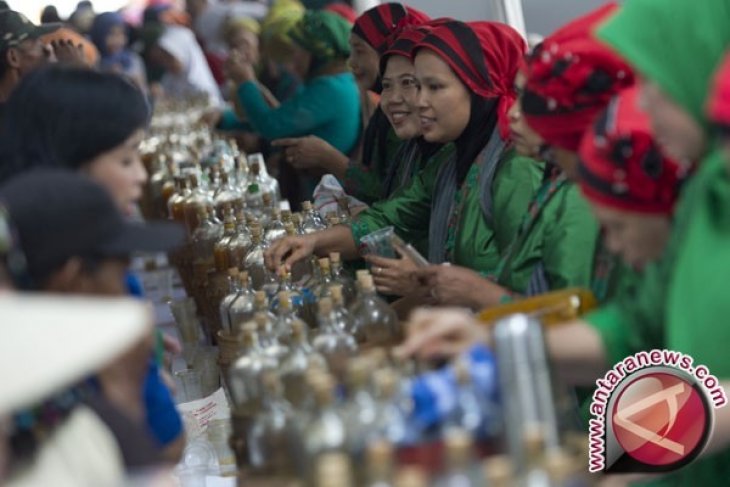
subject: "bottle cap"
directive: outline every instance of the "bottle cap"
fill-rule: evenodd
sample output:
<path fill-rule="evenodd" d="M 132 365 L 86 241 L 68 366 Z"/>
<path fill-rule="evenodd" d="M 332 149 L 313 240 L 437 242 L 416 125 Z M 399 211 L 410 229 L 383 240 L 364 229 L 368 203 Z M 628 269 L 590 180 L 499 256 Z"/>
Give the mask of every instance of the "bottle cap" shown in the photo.
<path fill-rule="evenodd" d="M 311 211 L 313 207 L 312 204 L 312 202 L 308 200 L 306 200 L 301 203 L 301 206 L 304 211 Z"/>
<path fill-rule="evenodd" d="M 339 263 L 341 260 L 341 254 L 338 252 L 331 252 L 329 255 L 329 256 L 331 263 Z"/>
<path fill-rule="evenodd" d="M 227 272 L 229 277 L 234 278 L 236 278 L 239 274 L 239 269 L 236 267 L 230 267 Z"/>
<path fill-rule="evenodd" d="M 321 269 L 325 271 L 330 269 L 330 262 L 329 258 L 325 258 L 327 257 L 323 258 L 320 258 L 318 262 Z"/>
<path fill-rule="evenodd" d="M 318 304 L 319 313 L 328 315 L 332 312 L 333 304 L 331 298 L 327 297 L 323 297 L 325 298 L 321 298 Z"/>
<path fill-rule="evenodd" d="M 254 298 L 254 303 L 257 308 L 263 308 L 268 306 L 268 299 L 265 292 L 263 291 L 255 291 Z"/>
<path fill-rule="evenodd" d="M 340 284 L 334 284 L 329 287 L 332 300 L 334 305 L 340 305 L 344 304 L 343 295 L 343 286 Z"/>

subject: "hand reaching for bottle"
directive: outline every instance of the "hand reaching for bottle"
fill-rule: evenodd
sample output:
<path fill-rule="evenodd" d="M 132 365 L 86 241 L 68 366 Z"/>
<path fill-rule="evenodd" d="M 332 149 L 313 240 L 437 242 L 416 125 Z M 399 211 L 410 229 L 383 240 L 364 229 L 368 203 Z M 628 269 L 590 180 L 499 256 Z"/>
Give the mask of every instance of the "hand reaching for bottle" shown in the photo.
<path fill-rule="evenodd" d="M 406 327 L 406 338 L 403 344 L 394 350 L 397 355 L 403 357 L 414 357 L 420 360 L 432 360 L 451 359 L 466 351 L 475 344 L 481 342 L 488 342 L 489 338 L 488 330 L 476 321 L 473 314 L 466 310 L 459 308 L 451 308 L 429 309 L 421 308 L 413 312 Z"/>
<path fill-rule="evenodd" d="M 397 259 L 390 259 L 381 257 L 374 255 L 368 255 L 363 258 L 370 263 L 374 281 L 378 292 L 386 295 L 407 296 L 414 294 L 421 287 L 418 281 L 413 274 L 417 267 L 413 261 L 406 256 L 402 256 Z"/>
<path fill-rule="evenodd" d="M 275 241 L 266 252 L 265 257 L 265 261 L 266 265 L 270 270 L 275 271 L 283 264 L 290 270 L 294 264 L 313 254 L 315 250 L 316 242 L 316 238 L 312 235 L 303 235 L 301 236 L 289 236 Z"/>
<path fill-rule="evenodd" d="M 347 157 L 326 141 L 316 136 L 311 135 L 303 137 L 278 139 L 272 142 L 272 146 L 277 147 L 283 147 L 286 161 L 295 168 L 304 170 L 309 169 L 320 169 L 331 172 L 337 172 L 333 166 L 339 163 L 347 164 Z"/>

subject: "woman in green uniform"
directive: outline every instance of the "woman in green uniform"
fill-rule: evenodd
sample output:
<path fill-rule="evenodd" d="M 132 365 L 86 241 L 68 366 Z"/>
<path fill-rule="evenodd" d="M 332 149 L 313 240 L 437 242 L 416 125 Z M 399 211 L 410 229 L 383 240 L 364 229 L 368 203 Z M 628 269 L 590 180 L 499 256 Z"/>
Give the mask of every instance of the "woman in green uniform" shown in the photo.
<path fill-rule="evenodd" d="M 283 261 L 289 265 L 308 255 L 340 251 L 346 258 L 357 258 L 361 237 L 391 224 L 397 233 L 408 242 L 429 237 L 429 260 L 434 263 L 450 262 L 482 272 L 492 271 L 498 263 L 500 254 L 514 238 L 521 219 L 534 192 L 540 184 L 543 167 L 532 159 L 521 157 L 506 146 L 508 127 L 507 112 L 515 97 L 512 84 L 525 50 L 525 43 L 514 30 L 502 24 L 482 22 L 468 24 L 450 21 L 436 27 L 415 48 L 415 63 L 420 89 L 418 105 L 423 135 L 427 142 L 455 145 L 454 157 L 441 164 L 429 164 L 409 185 L 387 201 L 380 202 L 358 215 L 351 228 L 340 227 L 308 236 L 283 239 L 273 246 L 267 256 L 269 265 L 274 266 Z"/>

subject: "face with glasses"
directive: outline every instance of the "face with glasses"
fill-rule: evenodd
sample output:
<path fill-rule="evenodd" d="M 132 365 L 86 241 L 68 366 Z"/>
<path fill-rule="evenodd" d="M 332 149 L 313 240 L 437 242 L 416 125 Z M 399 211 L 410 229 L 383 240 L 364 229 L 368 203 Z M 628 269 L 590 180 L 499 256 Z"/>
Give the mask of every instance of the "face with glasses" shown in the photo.
<path fill-rule="evenodd" d="M 411 60 L 403 56 L 393 55 L 388 59 L 385 71 L 382 78 L 382 91 L 380 104 L 387 118 L 391 124 L 398 138 L 405 140 L 421 136 L 421 127 L 417 103 L 418 103 L 419 86 L 415 74 L 415 68 Z"/>

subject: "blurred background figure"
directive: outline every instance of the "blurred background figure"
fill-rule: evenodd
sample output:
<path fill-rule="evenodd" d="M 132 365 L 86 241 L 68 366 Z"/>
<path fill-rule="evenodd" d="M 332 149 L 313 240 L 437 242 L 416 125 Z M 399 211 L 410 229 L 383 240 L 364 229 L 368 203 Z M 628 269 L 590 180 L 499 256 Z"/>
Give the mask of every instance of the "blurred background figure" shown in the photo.
<path fill-rule="evenodd" d="M 58 23 L 63 22 L 58 12 L 56 7 L 52 5 L 47 5 L 43 10 L 41 14 L 41 18 L 40 19 L 42 24 L 54 23 Z"/>
<path fill-rule="evenodd" d="M 76 30 L 83 35 L 87 35 L 89 32 L 93 23 L 95 15 L 92 2 L 87 0 L 78 3 L 75 11 L 71 15 L 68 20 L 69 24 Z"/>
<path fill-rule="evenodd" d="M 123 74 L 131 79 L 141 90 L 147 91 L 146 71 L 141 57 L 131 50 L 128 45 L 127 26 L 121 14 L 114 12 L 108 12 L 97 15 L 91 29 L 90 36 L 102 56 L 99 65 L 100 69 Z"/>

